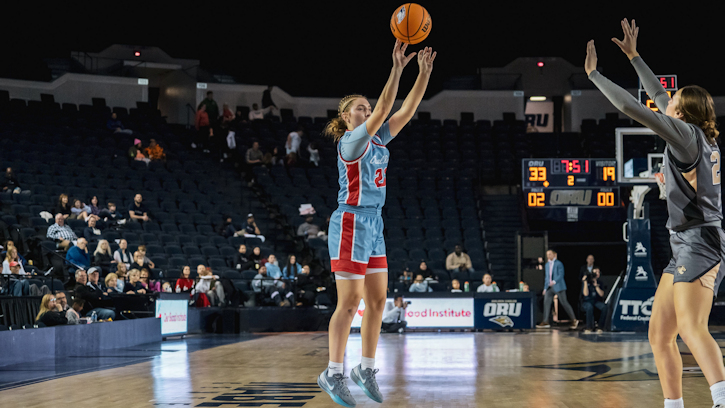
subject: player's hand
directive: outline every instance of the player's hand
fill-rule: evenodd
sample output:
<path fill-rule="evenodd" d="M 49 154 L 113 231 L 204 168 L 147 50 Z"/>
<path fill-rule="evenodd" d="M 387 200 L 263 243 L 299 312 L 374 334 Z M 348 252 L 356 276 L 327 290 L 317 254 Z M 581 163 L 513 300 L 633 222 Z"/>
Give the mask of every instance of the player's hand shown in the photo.
<path fill-rule="evenodd" d="M 415 51 L 407 56 L 405 54 L 408 44 L 404 43 L 397 39 L 393 51 L 393 66 L 394 68 L 402 70 L 408 63 L 416 54 Z"/>
<path fill-rule="evenodd" d="M 595 49 L 594 40 L 590 40 L 587 44 L 587 52 L 584 66 L 586 74 L 589 75 L 592 71 L 596 70 L 597 60 L 596 47 Z"/>
<path fill-rule="evenodd" d="M 433 62 L 438 52 L 434 52 L 431 47 L 426 47 L 418 53 L 418 58 L 419 70 L 420 74 L 424 74 L 428 75 L 432 72 L 433 66 Z"/>
<path fill-rule="evenodd" d="M 619 46 L 621 50 L 625 53 L 630 60 L 639 55 L 636 49 L 639 27 L 637 27 L 634 19 L 633 18 L 630 25 L 626 18 L 621 21 L 622 30 L 623 28 L 624 38 L 621 40 L 612 37 L 612 41 Z"/>

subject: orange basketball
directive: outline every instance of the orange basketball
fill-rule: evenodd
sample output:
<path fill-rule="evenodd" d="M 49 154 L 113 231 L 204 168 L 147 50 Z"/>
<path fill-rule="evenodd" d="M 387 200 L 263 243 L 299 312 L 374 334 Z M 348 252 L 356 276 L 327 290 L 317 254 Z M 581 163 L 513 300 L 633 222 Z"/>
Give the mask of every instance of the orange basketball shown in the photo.
<path fill-rule="evenodd" d="M 390 25 L 392 33 L 395 37 L 403 42 L 410 44 L 417 44 L 424 40 L 430 33 L 432 26 L 431 17 L 425 8 L 418 4 L 414 3 L 406 3 L 396 9 L 391 18 Z"/>

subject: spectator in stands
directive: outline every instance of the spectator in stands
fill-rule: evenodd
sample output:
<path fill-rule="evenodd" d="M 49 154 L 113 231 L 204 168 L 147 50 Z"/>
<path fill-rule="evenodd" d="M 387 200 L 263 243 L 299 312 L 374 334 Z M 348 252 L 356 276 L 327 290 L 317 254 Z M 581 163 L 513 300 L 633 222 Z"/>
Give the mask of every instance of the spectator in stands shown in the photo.
<path fill-rule="evenodd" d="M 271 92 L 274 88 L 273 85 L 268 85 L 267 89 L 263 92 L 262 101 L 262 106 L 263 108 L 267 108 L 272 107 L 277 108 L 276 104 L 273 101 L 271 96 Z"/>
<path fill-rule="evenodd" d="M 15 194 L 19 194 L 19 193 L 23 192 L 17 179 L 11 167 L 7 167 L 4 179 L 2 185 L 2 192 L 11 192 Z M 25 190 L 25 193 L 30 193 L 30 190 Z"/>
<path fill-rule="evenodd" d="M 28 280 L 24 278 L 25 272 L 21 271 L 19 262 L 14 261 L 9 262 L 9 267 L 10 273 L 8 277 L 8 293 L 13 296 L 26 296 L 30 294 L 30 284 Z"/>
<path fill-rule="evenodd" d="M 586 259 L 586 264 L 584 265 L 580 268 L 580 272 L 579 279 L 581 280 L 584 276 L 592 274 L 593 269 L 595 268 L 594 264 L 595 260 L 594 256 L 591 254 L 589 254 Z"/>
<path fill-rule="evenodd" d="M 64 325 L 69 323 L 54 295 L 50 294 L 45 294 L 42 299 L 39 312 L 36 317 L 36 322 L 40 322 L 49 327 L 59 325 Z"/>
<path fill-rule="evenodd" d="M 108 241 L 104 239 L 99 240 L 99 241 L 95 251 L 94 252 L 94 265 L 101 267 L 105 274 L 110 273 L 111 263 L 114 261 Z"/>
<path fill-rule="evenodd" d="M 259 142 L 254 141 L 251 148 L 248 149 L 246 153 L 246 163 L 250 169 L 256 166 L 262 165 L 263 163 L 264 153 L 260 149 Z"/>
<path fill-rule="evenodd" d="M 147 268 L 143 268 L 140 272 L 140 280 L 146 289 L 147 287 L 147 293 L 154 293 L 161 292 L 161 286 L 159 281 L 152 280 L 150 277 L 150 272 Z"/>
<path fill-rule="evenodd" d="M 295 255 L 289 255 L 287 262 L 284 267 L 282 273 L 283 271 L 283 279 L 288 280 L 294 280 L 297 276 L 302 271 L 302 267 L 297 263 Z"/>
<path fill-rule="evenodd" d="M 234 121 L 236 117 L 236 116 L 232 110 L 230 109 L 229 105 L 225 103 L 224 105 L 223 103 L 222 118 L 222 126 L 225 127 L 229 127 Z"/>
<path fill-rule="evenodd" d="M 138 269 L 140 272 L 142 268 L 146 268 L 148 267 L 145 261 L 143 254 L 139 251 L 138 250 L 134 252 L 133 257 L 133 262 L 130 267 L 132 269 Z"/>
<path fill-rule="evenodd" d="M 433 292 L 432 288 L 429 287 L 428 282 L 424 279 L 423 275 L 416 275 L 416 277 L 414 281 L 409 288 L 409 292 Z"/>
<path fill-rule="evenodd" d="M 314 142 L 310 142 L 307 147 L 307 151 L 309 155 L 309 162 L 315 167 L 319 167 L 320 159 L 320 153 L 316 143 Z"/>
<path fill-rule="evenodd" d="M 111 116 L 107 122 L 106 127 L 115 134 L 118 133 L 126 134 L 130 135 L 133 134 L 133 131 L 129 129 L 125 129 L 122 123 L 118 118 L 116 113 L 114 111 Z"/>
<path fill-rule="evenodd" d="M 437 280 L 436 276 L 432 270 L 428 268 L 427 263 L 423 260 L 422 259 L 418 269 L 418 270 L 413 273 L 416 275 L 421 275 L 423 276 L 425 280 Z"/>
<path fill-rule="evenodd" d="M 125 220 L 123 214 L 117 211 L 117 207 L 115 203 L 111 202 L 107 202 L 107 208 L 100 211 L 99 216 L 102 220 L 110 225 L 116 225 L 120 221 Z"/>
<path fill-rule="evenodd" d="M 262 265 L 263 267 L 262 259 L 261 250 L 259 247 L 255 247 L 253 250 L 252 254 L 249 255 L 249 261 L 251 264 L 249 269 L 252 269 L 259 270 Z"/>
<path fill-rule="evenodd" d="M 144 265 L 148 265 L 148 267 L 152 269 L 155 268 L 155 264 L 150 259 L 147 255 L 147 250 L 146 245 L 139 245 L 137 249 L 139 253 L 140 252 L 143 257 Z"/>
<path fill-rule="evenodd" d="M 462 247 L 460 244 L 455 246 L 454 252 L 448 255 L 446 259 L 446 267 L 448 271 L 452 273 L 455 272 L 464 271 L 473 272 L 474 270 L 469 255 L 462 251 Z"/>
<path fill-rule="evenodd" d="M 557 259 L 557 252 L 550 248 L 547 252 L 547 257 L 548 261 L 545 267 L 545 278 L 543 294 L 544 295 L 543 316 L 543 321 L 535 327 L 540 328 L 549 328 L 549 317 L 554 297 L 557 296 L 560 303 L 569 316 L 572 322 L 570 326 L 571 329 L 576 329 L 578 322 L 572 308 L 567 299 L 566 293 L 565 272 L 563 263 Z"/>
<path fill-rule="evenodd" d="M 95 312 L 99 320 L 111 319 L 115 319 L 115 311 L 112 309 L 113 303 L 108 294 L 104 292 L 98 284 L 98 272 L 97 268 L 92 268 L 91 279 L 84 269 L 77 269 L 75 276 L 76 282 L 75 295 L 86 301 L 82 310 L 81 315 L 90 317 Z"/>
<path fill-rule="evenodd" d="M 453 279 L 451 282 L 451 293 L 462 293 L 462 291 L 460 285 L 460 281 L 457 279 Z"/>
<path fill-rule="evenodd" d="M 210 304 L 213 306 L 224 306 L 226 299 L 222 283 L 219 280 L 218 276 L 212 274 L 211 270 L 202 265 L 198 265 L 197 270 L 199 277 L 195 289 L 196 293 L 202 294 L 206 294 Z"/>
<path fill-rule="evenodd" d="M 293 153 L 299 155 L 299 150 L 304 132 L 304 128 L 302 125 L 298 125 L 296 131 L 289 133 L 285 144 L 286 154 L 287 156 Z"/>
<path fill-rule="evenodd" d="M 64 218 L 68 218 L 71 214 L 71 206 L 69 202 L 69 198 L 67 194 L 60 194 L 56 207 L 54 211 L 57 214 L 63 214 Z"/>
<path fill-rule="evenodd" d="M 5 243 L 4 250 L 2 254 L 3 259 L 7 254 L 7 251 L 11 248 L 17 248 L 12 240 L 7 240 Z M 21 266 L 22 267 L 23 267 L 29 263 L 27 261 L 18 251 L 17 258 L 14 259 L 19 262 Z"/>
<path fill-rule="evenodd" d="M 248 116 L 250 121 L 259 120 L 264 119 L 265 115 L 269 113 L 276 107 L 272 106 L 269 106 L 265 108 L 261 109 L 260 109 L 258 104 L 255 103 L 250 111 Z"/>
<path fill-rule="evenodd" d="M 231 216 L 227 216 L 225 220 L 221 235 L 227 238 L 241 236 L 243 236 L 244 232 L 243 228 L 238 230 L 236 225 L 235 225 Z"/>
<path fill-rule="evenodd" d="M 101 230 L 97 226 L 97 222 L 95 218 L 92 217 L 88 219 L 88 226 L 84 229 L 83 234 L 87 241 L 91 242 L 96 241 L 101 237 Z"/>
<path fill-rule="evenodd" d="M 85 305 L 85 300 L 78 298 L 74 298 L 73 302 L 72 307 L 65 311 L 65 315 L 68 321 L 68 325 L 79 324 L 80 322 L 80 317 L 83 309 Z"/>
<path fill-rule="evenodd" d="M 188 266 L 184 266 L 182 271 L 181 276 L 176 282 L 175 287 L 175 293 L 186 292 L 190 292 L 194 287 L 194 280 L 190 278 L 190 266 L 186 265 Z"/>
<path fill-rule="evenodd" d="M 483 283 L 477 288 L 477 293 L 487 293 L 500 292 L 500 290 L 495 282 L 492 281 L 492 277 L 489 273 L 485 273 L 482 279 Z"/>
<path fill-rule="evenodd" d="M 600 317 L 597 323 L 597 333 L 601 333 L 605 325 L 607 314 L 607 307 L 604 302 L 606 297 L 607 285 L 599 281 L 600 276 L 600 271 L 598 267 L 594 267 L 591 272 L 582 277 L 582 309 L 586 315 L 586 324 L 585 333 L 591 333 L 595 328 L 595 318 L 594 313 L 597 308 L 600 313 Z"/>
<path fill-rule="evenodd" d="M 70 219 L 79 219 L 84 221 L 88 218 L 91 211 L 90 207 L 88 206 L 79 199 L 73 199 L 73 205 L 71 208 L 71 212 Z"/>
<path fill-rule="evenodd" d="M 70 264 L 76 267 L 81 268 L 85 270 L 90 267 L 90 255 L 87 246 L 87 240 L 82 237 L 76 241 L 76 245 L 69 249 L 66 255 L 66 261 Z"/>
<path fill-rule="evenodd" d="M 250 259 L 248 254 L 246 245 L 242 244 L 239 247 L 238 251 L 235 255 L 233 261 L 233 265 L 235 269 L 240 270 L 244 270 L 253 269 L 254 263 Z"/>
<path fill-rule="evenodd" d="M 119 248 L 114 252 L 113 256 L 115 263 L 120 264 L 125 264 L 125 267 L 128 269 L 133 261 L 133 255 L 129 253 L 128 248 L 127 250 L 128 245 L 126 239 L 121 239 L 119 242 Z"/>
<path fill-rule="evenodd" d="M 310 238 L 317 238 L 320 232 L 320 227 L 313 223 L 314 219 L 313 215 L 307 215 L 304 223 L 299 226 L 297 231 L 297 235 L 305 238 L 306 240 Z"/>
<path fill-rule="evenodd" d="M 21 276 L 26 274 L 26 273 L 18 254 L 17 248 L 13 246 L 9 246 L 9 249 L 6 251 L 5 258 L 2 263 L 3 270 L 2 271 L 3 274 L 11 274 L 10 263 L 15 262 L 18 264 Z"/>
<path fill-rule="evenodd" d="M 282 278 L 282 273 L 275 255 L 274 254 L 270 254 L 267 259 L 265 266 L 267 270 L 267 275 L 271 278 L 277 280 Z"/>
<path fill-rule="evenodd" d="M 304 265 L 301 270 L 301 271 L 297 276 L 297 301 L 296 306 L 313 306 L 316 302 L 317 291 L 318 285 L 310 275 L 310 269 L 309 265 Z"/>
<path fill-rule="evenodd" d="M 57 213 L 55 217 L 55 223 L 49 227 L 46 235 L 48 238 L 53 239 L 56 243 L 57 248 L 64 250 L 68 250 L 71 245 L 78 239 L 76 235 L 68 225 L 65 225 L 65 216 L 61 213 Z"/>
<path fill-rule="evenodd" d="M 124 293 L 118 289 L 118 275 L 114 273 L 110 273 L 104 278 L 105 289 L 106 293 L 111 294 L 115 294 Z"/>
<path fill-rule="evenodd" d="M 101 210 L 99 207 L 99 202 L 98 197 L 94 195 L 89 201 L 90 201 L 89 207 L 90 209 L 90 214 L 92 215 L 99 216 L 99 220 L 100 218 L 100 214 Z"/>
<path fill-rule="evenodd" d="M 128 151 L 128 155 L 130 159 L 138 161 L 144 161 L 147 165 L 151 160 L 145 155 L 141 140 L 139 139 L 134 139 L 133 146 L 130 147 Z"/>
<path fill-rule="evenodd" d="M 280 281 L 269 296 L 275 304 L 281 307 L 291 307 L 295 302 L 294 298 L 294 294 L 292 290 L 292 285 L 288 282 Z"/>
<path fill-rule="evenodd" d="M 265 238 L 262 234 L 255 221 L 253 213 L 248 213 L 247 220 L 244 226 L 245 231 L 244 236 L 247 238 L 259 238 L 263 242 L 265 242 Z"/>
<path fill-rule="evenodd" d="M 268 293 L 270 289 L 275 288 L 275 280 L 267 277 L 267 269 L 265 265 L 261 265 L 258 270 L 258 274 L 253 278 L 252 285 L 253 290 L 258 293 Z"/>
<path fill-rule="evenodd" d="M 54 294 L 58 305 L 60 306 L 60 310 L 64 312 L 70 309 L 72 309 L 71 308 L 67 301 L 67 297 L 64 291 L 56 291 Z"/>
<path fill-rule="evenodd" d="M 166 160 L 166 156 L 162 147 L 157 143 L 155 139 L 151 138 L 149 144 L 149 146 L 145 148 L 144 152 L 146 157 L 153 161 L 160 160 Z"/>
<path fill-rule="evenodd" d="M 145 222 L 149 221 L 148 211 L 146 207 L 142 204 L 143 198 L 141 194 L 136 194 L 134 198 L 134 202 L 130 204 L 128 209 L 129 213 L 129 217 L 130 221 L 135 222 Z"/>
<path fill-rule="evenodd" d="M 128 281 L 125 285 L 124 290 L 128 294 L 146 294 L 146 290 L 143 285 L 140 281 L 140 271 L 137 269 L 131 269 L 128 273 Z"/>
<path fill-rule="evenodd" d="M 399 281 L 407 284 L 411 284 L 413 280 L 413 274 L 408 267 L 405 267 L 401 274 L 399 276 Z"/>
<path fill-rule="evenodd" d="M 405 310 L 409 304 L 409 302 L 405 302 L 402 294 L 396 294 L 393 302 L 386 302 L 385 309 L 382 321 L 382 330 L 387 333 L 393 333 L 397 332 L 402 334 L 407 326 L 407 322 L 405 316 Z"/>
<path fill-rule="evenodd" d="M 211 126 L 215 126 L 217 122 L 219 115 L 219 110 L 218 106 L 216 102 L 213 98 L 213 91 L 208 91 L 204 100 L 200 103 L 199 108 L 205 107 L 205 111 L 207 112 L 209 120 Z"/>
<path fill-rule="evenodd" d="M 199 106 L 196 114 L 195 125 L 197 132 L 196 142 L 192 143 L 192 148 L 203 147 L 209 138 L 213 136 L 213 129 L 207 109 L 206 105 L 203 104 Z"/>
<path fill-rule="evenodd" d="M 121 262 L 116 264 L 116 268 L 117 282 L 116 287 L 118 292 L 124 293 L 125 286 L 127 278 L 128 269 L 125 263 Z"/>

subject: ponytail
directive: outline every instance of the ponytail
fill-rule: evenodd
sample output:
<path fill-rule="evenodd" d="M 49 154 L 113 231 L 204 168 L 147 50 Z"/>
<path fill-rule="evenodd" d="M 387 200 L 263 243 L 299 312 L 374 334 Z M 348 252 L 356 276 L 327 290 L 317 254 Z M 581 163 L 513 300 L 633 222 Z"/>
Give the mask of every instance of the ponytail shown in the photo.
<path fill-rule="evenodd" d="M 344 119 L 341 118 L 342 113 L 347 112 L 350 108 L 352 101 L 358 98 L 366 98 L 363 96 L 358 94 L 354 94 L 343 97 L 338 106 L 338 116 L 327 123 L 322 133 L 327 136 L 331 137 L 336 142 L 338 142 L 347 130 L 347 124 Z"/>
<path fill-rule="evenodd" d="M 719 132 L 717 129 L 717 124 L 715 120 L 707 120 L 699 125 L 705 135 L 708 139 L 711 144 L 715 144 L 715 140 L 719 137 Z"/>

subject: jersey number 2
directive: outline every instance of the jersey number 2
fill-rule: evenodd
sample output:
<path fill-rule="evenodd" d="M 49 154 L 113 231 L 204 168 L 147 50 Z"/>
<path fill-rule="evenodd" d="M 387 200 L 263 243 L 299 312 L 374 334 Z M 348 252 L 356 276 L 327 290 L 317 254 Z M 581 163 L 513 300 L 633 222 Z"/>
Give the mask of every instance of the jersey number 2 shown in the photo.
<path fill-rule="evenodd" d="M 375 185 L 379 188 L 385 187 L 386 185 L 386 178 L 387 168 L 383 169 L 380 169 L 380 168 L 376 170 L 375 175 Z"/>
<path fill-rule="evenodd" d="M 713 164 L 712 171 L 713 185 L 720 185 L 721 181 L 720 162 L 720 153 L 717 151 L 713 151 L 711 155 L 710 159 Z"/>

